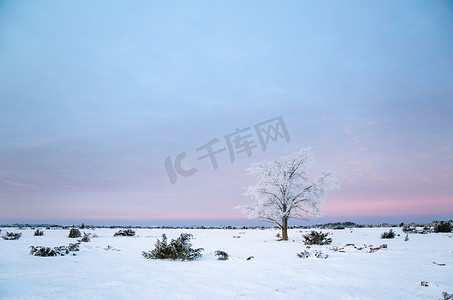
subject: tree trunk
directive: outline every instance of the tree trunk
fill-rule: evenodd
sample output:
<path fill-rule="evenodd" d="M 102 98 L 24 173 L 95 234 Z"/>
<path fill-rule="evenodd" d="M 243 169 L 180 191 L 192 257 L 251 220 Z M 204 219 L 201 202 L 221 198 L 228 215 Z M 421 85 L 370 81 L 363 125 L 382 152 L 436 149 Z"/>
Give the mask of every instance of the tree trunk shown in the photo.
<path fill-rule="evenodd" d="M 281 225 L 282 233 L 282 240 L 288 240 L 287 228 L 288 226 L 288 217 L 283 217 L 282 220 L 282 227 Z"/>

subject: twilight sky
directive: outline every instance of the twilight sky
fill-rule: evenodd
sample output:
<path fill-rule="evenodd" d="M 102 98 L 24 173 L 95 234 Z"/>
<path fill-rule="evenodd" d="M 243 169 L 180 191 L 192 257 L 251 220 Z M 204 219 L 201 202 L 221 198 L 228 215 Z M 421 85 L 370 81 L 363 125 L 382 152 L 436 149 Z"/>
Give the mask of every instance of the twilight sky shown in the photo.
<path fill-rule="evenodd" d="M 0 1 L 0 222 L 81 222 L 103 224 L 157 224 L 191 220 L 219 223 L 246 217 L 232 207 L 252 201 L 242 196 L 243 188 L 255 181 L 243 170 L 254 161 L 280 158 L 310 145 L 316 156 L 310 174 L 326 170 L 335 171 L 342 189 L 328 194 L 322 220 L 406 220 L 451 218 L 453 210 L 453 5 L 451 1 L 424 1 L 95 1 Z M 254 126 L 280 116 L 286 126 L 288 141 L 281 135 L 267 143 L 264 152 Z M 232 163 L 226 138 L 237 131 L 256 143 L 250 155 L 237 149 Z M 172 185 L 164 163 L 167 157 L 172 163 L 182 152 L 181 169 L 195 169 L 191 176 L 182 176 L 175 170 L 176 180 Z M 216 151 L 217 170 L 208 157 L 197 159 L 208 153 L 206 144 Z"/>

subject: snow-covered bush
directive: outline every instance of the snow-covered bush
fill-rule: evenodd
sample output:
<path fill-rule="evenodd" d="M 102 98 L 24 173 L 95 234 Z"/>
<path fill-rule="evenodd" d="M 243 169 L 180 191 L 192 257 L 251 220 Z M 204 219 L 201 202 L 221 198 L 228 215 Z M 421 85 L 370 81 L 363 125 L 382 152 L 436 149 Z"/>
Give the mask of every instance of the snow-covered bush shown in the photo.
<path fill-rule="evenodd" d="M 70 251 L 79 251 L 80 242 L 76 242 L 78 243 L 70 243 L 69 246 L 65 247 Z M 62 246 L 59 248 L 63 247 L 65 246 Z"/>
<path fill-rule="evenodd" d="M 408 233 L 414 233 L 418 230 L 414 227 L 409 225 L 404 225 L 402 229 L 403 232 Z"/>
<path fill-rule="evenodd" d="M 328 255 L 327 254 L 323 254 L 321 251 L 315 250 L 313 253 L 313 255 L 315 258 L 323 259 L 327 259 L 328 257 Z M 299 253 L 297 253 L 297 256 L 301 258 L 310 258 L 312 255 L 309 251 L 305 250 L 303 252 Z"/>
<path fill-rule="evenodd" d="M 320 251 L 316 250 L 314 252 L 314 256 L 317 258 L 322 259 L 326 259 L 328 258 L 328 254 L 325 254 Z"/>
<path fill-rule="evenodd" d="M 395 233 L 391 230 L 393 229 L 390 229 L 389 232 L 386 232 L 382 233 L 381 238 L 384 239 L 393 239 L 395 237 Z"/>
<path fill-rule="evenodd" d="M 444 221 L 440 221 L 440 223 L 437 223 L 434 227 L 434 231 L 435 233 L 444 232 L 451 232 L 452 230 L 452 226 L 450 222 L 449 221 L 445 222 Z"/>
<path fill-rule="evenodd" d="M 229 255 L 225 252 L 220 250 L 218 250 L 215 252 L 215 256 L 216 255 L 218 260 L 227 260 L 229 259 Z"/>
<path fill-rule="evenodd" d="M 80 230 L 75 228 L 72 228 L 69 233 L 68 237 L 71 238 L 78 238 L 82 236 Z"/>
<path fill-rule="evenodd" d="M 442 292 L 443 300 L 453 300 L 453 294 L 450 294 L 446 292 Z"/>
<path fill-rule="evenodd" d="M 426 234 L 432 232 L 432 230 L 430 226 L 424 226 L 423 229 L 418 230 L 417 227 L 406 225 L 404 225 L 402 229 L 403 232 L 407 234 L 407 233 L 422 234 Z"/>
<path fill-rule="evenodd" d="M 17 240 L 21 237 L 22 233 L 6 232 L 6 235 L 1 237 L 5 240 Z"/>
<path fill-rule="evenodd" d="M 61 246 L 52 248 L 48 247 L 38 246 L 30 246 L 31 250 L 30 251 L 30 255 L 37 256 L 47 257 L 60 256 L 64 256 L 70 253 L 70 252 L 79 251 L 79 244 L 81 243 L 70 243 L 69 246 Z M 74 252 L 73 255 L 75 255 Z"/>
<path fill-rule="evenodd" d="M 164 233 L 162 236 L 162 241 L 157 240 L 155 245 L 155 249 L 149 252 L 143 252 L 142 254 L 145 258 L 150 259 L 160 259 L 183 260 L 193 260 L 197 258 L 202 256 L 201 251 L 202 253 L 203 248 L 195 249 L 191 248 L 192 244 L 188 242 L 192 239 L 192 235 L 187 233 L 182 233 L 176 240 L 172 238 L 171 243 L 167 244 L 167 237 Z"/>
<path fill-rule="evenodd" d="M 339 225 L 332 228 L 335 230 L 341 230 L 345 229 L 345 227 L 341 225 Z"/>
<path fill-rule="evenodd" d="M 90 235 L 92 234 L 88 233 L 88 234 L 84 232 L 83 235 L 84 233 L 84 235 L 81 240 L 77 240 L 80 242 L 90 242 L 91 240 Z"/>
<path fill-rule="evenodd" d="M 327 236 L 330 234 L 326 233 L 318 232 L 313 230 L 310 233 L 303 235 L 305 245 L 327 245 L 331 244 L 332 240 L 331 238 L 327 238 Z"/>
<path fill-rule="evenodd" d="M 31 250 L 30 251 L 30 255 L 36 256 L 49 257 L 58 256 L 62 256 L 66 254 L 67 253 L 63 254 L 60 252 L 55 250 L 55 249 L 48 247 L 36 246 L 30 246 Z"/>
<path fill-rule="evenodd" d="M 301 258 L 309 258 L 311 255 L 309 251 L 305 250 L 303 252 L 299 253 L 297 253 L 297 256 Z"/>
<path fill-rule="evenodd" d="M 43 236 L 44 234 L 44 232 L 42 230 L 36 229 L 34 233 L 34 236 Z"/>
<path fill-rule="evenodd" d="M 113 235 L 115 236 L 135 236 L 135 231 L 134 231 L 131 229 L 127 229 L 123 230 L 120 230 Z"/>

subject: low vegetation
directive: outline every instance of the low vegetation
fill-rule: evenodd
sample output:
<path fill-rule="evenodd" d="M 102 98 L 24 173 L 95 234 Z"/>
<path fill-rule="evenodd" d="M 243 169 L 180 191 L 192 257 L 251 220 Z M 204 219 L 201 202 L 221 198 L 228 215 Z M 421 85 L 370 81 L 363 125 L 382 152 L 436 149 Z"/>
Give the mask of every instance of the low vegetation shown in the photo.
<path fill-rule="evenodd" d="M 34 236 L 43 236 L 44 235 L 44 231 L 37 229 L 36 229 L 34 233 Z"/>
<path fill-rule="evenodd" d="M 218 260 L 227 260 L 229 259 L 229 255 L 225 252 L 220 250 L 218 250 L 215 252 L 215 256 L 216 255 Z"/>
<path fill-rule="evenodd" d="M 155 245 L 155 249 L 151 251 L 142 253 L 143 256 L 148 259 L 159 259 L 182 260 L 194 260 L 202 255 L 203 248 L 192 249 L 192 245 L 189 241 L 191 240 L 193 236 L 187 233 L 183 233 L 176 239 L 172 239 L 170 243 L 167 243 L 167 237 L 164 233 L 162 236 L 162 240 L 157 240 Z"/>
<path fill-rule="evenodd" d="M 450 221 L 445 221 L 447 222 L 441 221 L 435 225 L 434 228 L 434 232 L 437 233 L 443 232 L 447 232 L 447 233 L 452 231 L 452 225 Z"/>
<path fill-rule="evenodd" d="M 71 228 L 68 237 L 71 238 L 78 238 L 82 236 L 82 235 L 79 229 L 73 228 Z"/>
<path fill-rule="evenodd" d="M 381 238 L 384 239 L 393 239 L 395 236 L 395 231 L 394 233 L 392 229 L 390 229 L 389 232 L 386 232 L 382 233 Z"/>
<path fill-rule="evenodd" d="M 77 240 L 80 242 L 90 242 L 91 240 L 91 235 L 89 232 L 88 234 L 84 232 L 83 235 L 84 235 L 81 240 Z"/>
<path fill-rule="evenodd" d="M 63 256 L 67 255 L 71 252 L 79 251 L 79 248 L 80 242 L 78 243 L 73 243 L 69 244 L 69 246 L 50 247 L 36 246 L 30 246 L 30 255 L 37 256 L 46 257 Z M 75 255 L 75 253 L 72 254 Z"/>
<path fill-rule="evenodd" d="M 135 236 L 135 231 L 131 229 L 123 229 L 125 230 L 120 230 L 113 235 L 115 236 Z"/>
<path fill-rule="evenodd" d="M 1 237 L 5 240 L 18 240 L 22 235 L 22 233 L 6 232 L 6 235 Z"/>
<path fill-rule="evenodd" d="M 332 239 L 326 237 L 330 234 L 319 231 L 319 232 L 313 230 L 310 233 L 303 235 L 305 245 L 328 245 L 332 243 Z"/>
<path fill-rule="evenodd" d="M 297 256 L 301 258 L 308 258 L 312 257 L 322 259 L 326 259 L 330 256 L 326 254 L 324 254 L 320 251 L 316 250 L 312 253 L 306 250 L 302 251 L 304 252 L 297 253 Z"/>

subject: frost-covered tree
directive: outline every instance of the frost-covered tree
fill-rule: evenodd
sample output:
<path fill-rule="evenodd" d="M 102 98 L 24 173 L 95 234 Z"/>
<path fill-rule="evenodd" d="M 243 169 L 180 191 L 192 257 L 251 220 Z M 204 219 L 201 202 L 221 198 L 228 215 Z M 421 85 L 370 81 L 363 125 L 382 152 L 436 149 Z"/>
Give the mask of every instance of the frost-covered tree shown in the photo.
<path fill-rule="evenodd" d="M 255 200 L 255 202 L 244 206 L 237 207 L 251 219 L 260 219 L 266 221 L 273 222 L 281 228 L 282 232 L 282 240 L 288 240 L 287 230 L 288 226 L 288 220 L 292 218 L 306 220 L 308 216 L 319 216 L 321 211 L 324 199 L 328 190 L 333 190 L 339 187 L 338 181 L 332 172 L 322 172 L 318 178 L 312 180 L 308 176 L 306 172 L 313 160 L 313 154 L 309 147 L 291 155 L 282 157 L 278 160 L 255 163 L 247 169 L 248 173 L 257 177 L 257 183 L 246 188 L 245 195 Z"/>

